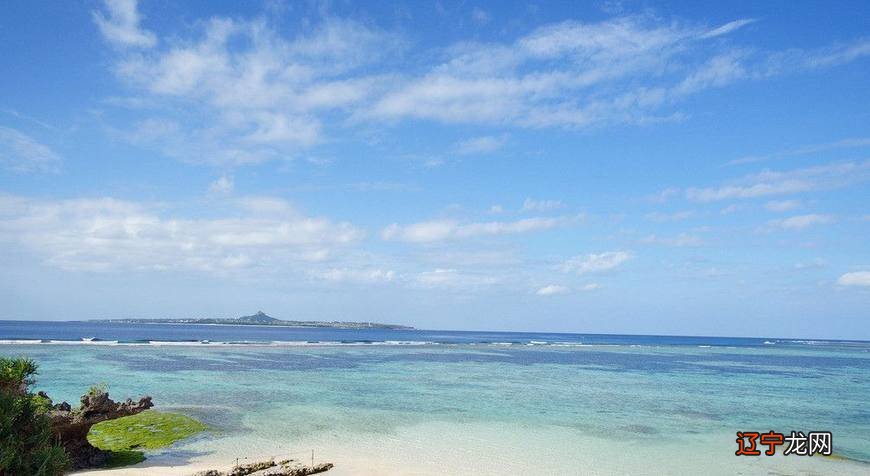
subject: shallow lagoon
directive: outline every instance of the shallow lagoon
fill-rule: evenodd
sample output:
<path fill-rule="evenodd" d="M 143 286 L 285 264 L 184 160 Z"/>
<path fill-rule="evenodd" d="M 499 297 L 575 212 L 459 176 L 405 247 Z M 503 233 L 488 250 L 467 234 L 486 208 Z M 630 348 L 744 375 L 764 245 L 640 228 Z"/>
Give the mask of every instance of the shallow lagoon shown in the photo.
<path fill-rule="evenodd" d="M 214 430 L 151 457 L 147 464 L 182 464 L 278 454 L 309 455 L 336 462 L 336 474 L 367 472 L 391 474 L 402 468 L 418 473 L 469 469 L 485 473 L 538 470 L 544 473 L 643 473 L 656 468 L 679 472 L 704 465 L 716 473 L 783 471 L 870 472 L 870 436 L 870 344 L 823 342 L 710 342 L 675 343 L 673 338 L 638 337 L 638 343 L 584 343 L 584 336 L 515 334 L 505 342 L 494 343 L 486 333 L 477 342 L 408 344 L 384 343 L 313 344 L 307 339 L 229 345 L 188 343 L 120 345 L 80 342 L 0 345 L 1 354 L 31 356 L 42 366 L 36 388 L 47 391 L 54 399 L 74 402 L 89 385 L 106 381 L 114 398 L 151 394 L 158 409 L 186 413 L 208 423 Z M 791 457 L 735 458 L 736 430 L 772 431 L 778 432 L 832 430 L 835 454 L 854 461 Z M 412 335 L 402 342 L 432 341 Z"/>

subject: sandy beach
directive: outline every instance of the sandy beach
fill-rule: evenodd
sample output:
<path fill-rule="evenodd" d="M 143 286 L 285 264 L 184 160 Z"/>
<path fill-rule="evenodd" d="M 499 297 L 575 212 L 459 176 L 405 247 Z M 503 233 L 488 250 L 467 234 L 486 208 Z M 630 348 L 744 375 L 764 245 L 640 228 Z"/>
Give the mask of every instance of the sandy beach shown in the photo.
<path fill-rule="evenodd" d="M 634 441 L 618 442 L 585 436 L 576 431 L 562 428 L 519 428 L 515 425 L 428 423 L 400 429 L 393 435 L 324 436 L 306 442 L 316 448 L 316 462 L 332 462 L 336 467 L 324 474 L 336 476 L 369 475 L 409 475 L 477 474 L 484 475 L 524 474 L 654 475 L 667 474 L 691 474 L 702 466 L 708 475 L 828 474 L 865 475 L 870 471 L 870 464 L 819 457 L 773 457 L 743 458 L 734 456 L 730 434 L 706 436 L 689 453 L 680 442 L 650 443 Z M 194 459 L 182 465 L 176 460 L 156 456 L 137 466 L 120 469 L 80 472 L 78 476 L 144 476 L 149 475 L 186 476 L 204 469 L 231 469 L 233 458 L 225 456 L 235 448 L 249 448 L 251 461 L 272 456 L 283 457 L 274 441 L 231 439 L 213 442 L 219 453 Z"/>

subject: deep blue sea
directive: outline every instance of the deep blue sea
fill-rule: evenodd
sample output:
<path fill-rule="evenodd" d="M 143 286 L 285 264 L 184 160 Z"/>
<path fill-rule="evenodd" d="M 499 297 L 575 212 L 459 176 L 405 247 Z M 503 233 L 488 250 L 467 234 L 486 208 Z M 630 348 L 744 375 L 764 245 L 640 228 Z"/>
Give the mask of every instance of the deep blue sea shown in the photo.
<path fill-rule="evenodd" d="M 310 453 L 337 464 L 332 474 L 695 474 L 702 470 L 708 474 L 870 474 L 870 342 L 764 338 L 739 338 L 404 330 L 351 330 L 234 326 L 0 321 L 0 354 L 32 356 L 41 366 L 36 388 L 47 391 L 54 399 L 74 402 L 92 384 L 106 382 L 114 398 L 152 394 L 157 408 L 187 413 L 208 423 L 213 430 L 165 451 L 149 455 L 141 474 L 187 474 L 189 468 L 232 462 L 236 458 Z M 736 457 L 735 431 L 832 431 L 836 459 L 820 457 Z"/>
<path fill-rule="evenodd" d="M 263 326 L 188 325 L 184 324 L 134 324 L 64 321 L 58 322 L 0 321 L 0 340 L 35 340 L 79 342 L 89 340 L 130 344 L 179 342 L 221 344 L 316 343 L 347 344 L 509 344 L 554 345 L 575 344 L 602 345 L 639 345 L 755 347 L 767 345 L 847 347 L 864 348 L 870 347 L 870 342 L 862 341 L 692 336 L 668 336 L 519 332 L 427 330 L 297 328 Z"/>

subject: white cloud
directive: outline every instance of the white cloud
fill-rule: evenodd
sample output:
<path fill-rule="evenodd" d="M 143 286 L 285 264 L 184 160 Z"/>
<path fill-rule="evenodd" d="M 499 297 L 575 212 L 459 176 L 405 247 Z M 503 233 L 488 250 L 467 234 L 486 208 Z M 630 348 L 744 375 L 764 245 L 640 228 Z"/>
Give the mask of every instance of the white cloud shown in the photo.
<path fill-rule="evenodd" d="M 525 212 L 533 211 L 538 212 L 546 212 L 562 208 L 565 206 L 563 202 L 556 200 L 534 200 L 530 198 L 526 198 L 520 211 Z"/>
<path fill-rule="evenodd" d="M 797 270 L 803 270 L 820 269 L 824 268 L 828 266 L 828 262 L 824 259 L 820 258 L 816 258 L 808 262 L 800 262 L 795 264 L 794 267 Z"/>
<path fill-rule="evenodd" d="M 379 99 L 369 113 L 374 116 L 394 119 L 408 117 L 460 123 L 507 123 L 529 127 L 567 126 L 580 127 L 603 122 L 641 122 L 648 114 L 669 100 L 672 88 L 686 78 L 663 73 L 667 71 L 692 72 L 698 65 L 685 64 L 684 50 L 693 46 L 702 51 L 699 29 L 659 23 L 648 17 L 621 17 L 594 23 L 565 22 L 541 27 L 512 43 L 483 45 L 470 43 L 455 46 L 447 60 Z M 641 76 L 651 83 L 641 88 L 633 88 L 631 80 Z M 603 83 L 622 87 L 595 90 L 591 88 Z"/>
<path fill-rule="evenodd" d="M 870 271 L 857 271 L 844 274 L 838 278 L 837 283 L 842 286 L 849 286 L 870 287 Z"/>
<path fill-rule="evenodd" d="M 695 247 L 703 245 L 703 239 L 695 235 L 685 233 L 681 233 L 675 237 L 670 238 L 660 237 L 654 234 L 649 235 L 641 240 L 642 243 L 649 244 L 655 244 L 678 247 Z"/>
<path fill-rule="evenodd" d="M 93 12 L 93 17 L 103 36 L 109 42 L 121 47 L 133 47 L 150 48 L 155 46 L 157 42 L 156 36 L 152 32 L 142 29 L 139 25 L 141 18 L 137 8 L 137 0 L 103 0 L 104 6 L 107 12 L 97 11 Z M 108 17 L 104 14 L 108 12 Z"/>
<path fill-rule="evenodd" d="M 742 52 L 730 52 L 715 56 L 702 65 L 672 88 L 668 93 L 675 98 L 683 97 L 709 88 L 722 87 L 748 75 L 742 62 L 743 58 Z"/>
<path fill-rule="evenodd" d="M 396 277 L 396 273 L 392 270 L 385 270 L 377 268 L 369 269 L 335 268 L 330 268 L 325 270 L 315 270 L 310 272 L 310 276 L 323 280 L 333 282 L 379 283 L 392 281 Z"/>
<path fill-rule="evenodd" d="M 696 214 L 690 210 L 685 210 L 671 213 L 652 212 L 645 215 L 645 219 L 655 222 L 672 222 L 683 221 L 691 218 Z"/>
<path fill-rule="evenodd" d="M 24 134 L 14 129 L 0 126 L 0 164 L 5 168 L 18 172 L 58 172 L 61 161 L 60 156 L 47 146 Z"/>
<path fill-rule="evenodd" d="M 745 208 L 745 206 L 736 204 L 730 204 L 720 210 L 720 214 L 723 215 L 729 215 L 734 213 L 744 208 Z"/>
<path fill-rule="evenodd" d="M 219 178 L 213 182 L 209 185 L 209 191 L 213 193 L 222 194 L 227 194 L 232 193 L 234 187 L 234 183 L 233 178 L 225 175 Z"/>
<path fill-rule="evenodd" d="M 484 10 L 476 6 L 472 11 L 471 15 L 474 22 L 480 25 L 484 25 L 488 23 L 491 19 L 490 14 Z"/>
<path fill-rule="evenodd" d="M 502 148 L 507 140 L 507 136 L 482 136 L 465 140 L 456 145 L 456 153 L 463 155 L 467 155 L 486 154 L 494 152 Z"/>
<path fill-rule="evenodd" d="M 436 221 L 422 222 L 403 226 L 396 224 L 392 224 L 386 227 L 382 232 L 382 238 L 385 240 L 394 240 L 421 243 L 439 241 L 450 238 L 455 232 L 458 226 L 457 222 L 446 220 L 438 220 Z"/>
<path fill-rule="evenodd" d="M 840 162 L 787 171 L 766 171 L 745 177 L 737 182 L 716 187 L 700 188 L 690 188 L 686 190 L 686 197 L 690 200 L 702 202 L 716 201 L 730 199 L 750 199 L 776 195 L 793 194 L 846 186 L 854 183 L 858 183 L 870 179 L 870 160 L 861 162 Z"/>
<path fill-rule="evenodd" d="M 360 241 L 365 234 L 349 223 L 301 215 L 288 205 L 278 208 L 276 198 L 271 208 L 241 207 L 224 218 L 201 219 L 167 215 L 165 208 L 157 205 L 106 198 L 47 201 L 0 195 L 0 240 L 30 250 L 51 265 L 70 270 L 103 271 L 160 271 L 164 270 L 227 271 L 243 267 L 271 268 L 323 260 L 335 252 Z"/>
<path fill-rule="evenodd" d="M 500 221 L 463 223 L 452 220 L 435 220 L 405 225 L 391 224 L 382 231 L 381 235 L 384 240 L 391 240 L 415 243 L 431 243 L 445 240 L 524 233 L 546 230 L 576 222 L 580 217 L 565 217 L 547 218 L 535 217 L 510 222 Z"/>
<path fill-rule="evenodd" d="M 618 123 L 640 124 L 681 119 L 686 115 L 673 109 L 676 103 L 705 89 L 722 87 L 739 80 L 759 79 L 786 72 L 783 68 L 775 73 L 775 54 L 734 47 L 711 40 L 734 31 L 755 20 L 739 19 L 713 29 L 679 22 L 667 22 L 647 14 L 610 18 L 596 23 L 569 21 L 542 26 L 511 42 L 482 44 L 469 42 L 455 45 L 442 63 L 433 65 L 418 76 L 406 79 L 399 87 L 390 89 L 364 115 L 394 120 L 404 118 L 426 119 L 449 123 L 506 124 L 522 127 L 556 127 L 577 128 Z M 832 54 L 842 59 L 827 66 L 853 60 L 864 54 L 862 42 L 855 42 L 836 49 Z M 799 66 L 788 71 L 821 67 L 821 62 L 802 61 Z M 822 57 L 820 52 L 810 52 L 809 56 Z"/>
<path fill-rule="evenodd" d="M 759 67 L 758 76 L 763 77 L 787 73 L 799 70 L 809 70 L 840 65 L 870 55 L 870 40 L 865 39 L 837 44 L 809 50 L 805 49 L 794 48 L 783 51 L 769 53 L 764 59 L 764 64 Z"/>
<path fill-rule="evenodd" d="M 765 209 L 769 211 L 776 212 L 783 212 L 793 210 L 801 206 L 801 202 L 798 200 L 782 200 L 780 201 L 770 201 L 765 204 Z"/>
<path fill-rule="evenodd" d="M 573 290 L 567 286 L 552 284 L 541 287 L 534 294 L 541 296 L 550 296 L 570 293 Z M 578 291 L 584 292 L 588 292 L 596 290 L 600 288 L 600 285 L 596 283 L 588 283 L 577 288 Z"/>
<path fill-rule="evenodd" d="M 429 248 L 419 255 L 422 261 L 441 268 L 473 267 L 477 269 L 493 269 L 520 266 L 524 261 L 520 258 L 515 250 L 509 247 L 491 247 L 467 249 L 460 247 L 452 246 L 448 247 Z"/>
<path fill-rule="evenodd" d="M 540 296 L 548 296 L 568 293 L 570 290 L 568 287 L 560 285 L 551 284 L 541 288 L 536 291 L 536 294 Z"/>
<path fill-rule="evenodd" d="M 802 230 L 812 226 L 831 223 L 834 221 L 833 217 L 827 215 L 813 214 L 805 214 L 777 220 L 772 220 L 767 223 L 770 228 L 777 228 L 785 230 Z"/>
<path fill-rule="evenodd" d="M 781 181 L 771 183 L 759 183 L 743 186 L 738 186 L 732 185 L 715 188 L 694 188 L 687 190 L 687 199 L 703 202 L 737 198 L 753 198 L 771 195 L 788 194 L 810 191 L 815 189 L 814 184 L 805 181 L 795 180 Z"/>
<path fill-rule="evenodd" d="M 580 255 L 569 259 L 559 265 L 558 268 L 564 272 L 573 272 L 577 274 L 582 274 L 602 272 L 614 269 L 629 260 L 632 256 L 629 252 L 623 251 L 610 251 L 597 254 Z"/>
<path fill-rule="evenodd" d="M 115 45 L 142 47 L 134 51 L 119 48 L 113 71 L 131 87 L 134 98 L 123 98 L 115 104 L 148 104 L 150 113 L 164 116 L 145 120 L 179 125 L 141 142 L 173 157 L 192 162 L 238 165 L 293 158 L 330 137 L 330 129 L 413 119 L 498 126 L 579 128 L 612 124 L 643 124 L 684 119 L 686 114 L 674 108 L 689 95 L 742 80 L 763 78 L 776 73 L 784 62 L 765 53 L 713 40 L 749 24 L 752 19 L 740 19 L 715 27 L 665 20 L 650 14 L 618 17 L 587 23 L 572 21 L 544 25 L 514 39 L 495 43 L 460 42 L 436 51 L 418 51 L 414 69 L 402 69 L 397 59 L 410 44 L 401 37 L 362 23 L 332 18 L 304 24 L 294 36 L 274 27 L 265 16 L 255 19 L 218 17 L 189 23 L 185 30 L 168 32 L 166 41 L 159 41 L 155 34 L 143 28 L 134 0 L 107 0 L 105 7 L 93 17 L 105 37 Z M 814 68 L 847 62 L 866 54 L 864 43 L 856 42 L 810 53 L 797 69 Z M 483 136 L 456 145 L 457 153 L 490 153 L 504 146 L 505 136 Z M 480 22 L 489 17 L 485 11 L 475 10 L 472 15 Z M 444 159 L 433 158 L 427 165 L 438 166 Z M 837 60 L 825 60 L 824 53 Z"/>
<path fill-rule="evenodd" d="M 719 27 L 710 30 L 701 35 L 702 38 L 711 38 L 728 34 L 741 28 L 749 24 L 756 22 L 758 20 L 749 18 L 747 19 L 741 19 L 729 22 Z"/>
<path fill-rule="evenodd" d="M 863 148 L 870 147 L 870 138 L 866 137 L 858 137 L 856 138 L 848 138 L 826 143 L 809 145 L 771 154 L 746 156 L 727 162 L 726 165 L 738 165 L 802 155 L 813 154 L 833 150 L 853 148 Z"/>
<path fill-rule="evenodd" d="M 417 275 L 414 284 L 419 287 L 428 288 L 446 288 L 461 291 L 471 291 L 478 288 L 491 286 L 501 281 L 498 277 L 473 273 L 463 272 L 453 269 L 438 268 L 432 271 L 422 272 Z"/>
<path fill-rule="evenodd" d="M 403 47 L 398 37 L 348 21 L 331 19 L 315 25 L 289 39 L 262 20 L 239 20 L 216 17 L 193 28 L 200 35 L 183 35 L 162 47 L 135 54 L 119 53 L 114 72 L 139 95 L 162 108 L 151 107 L 164 112 L 164 117 L 149 118 L 141 124 L 175 124 L 184 126 L 156 129 L 157 134 L 148 134 L 137 142 L 157 148 L 166 154 L 186 161 L 236 165 L 292 157 L 321 141 L 323 134 L 323 115 L 343 110 L 349 116 L 351 105 L 357 105 L 388 84 L 385 77 L 369 75 L 360 70 Z"/>
<path fill-rule="evenodd" d="M 666 203 L 669 199 L 674 197 L 680 193 L 680 189 L 675 187 L 668 187 L 655 194 L 646 197 L 647 201 L 654 203 Z"/>

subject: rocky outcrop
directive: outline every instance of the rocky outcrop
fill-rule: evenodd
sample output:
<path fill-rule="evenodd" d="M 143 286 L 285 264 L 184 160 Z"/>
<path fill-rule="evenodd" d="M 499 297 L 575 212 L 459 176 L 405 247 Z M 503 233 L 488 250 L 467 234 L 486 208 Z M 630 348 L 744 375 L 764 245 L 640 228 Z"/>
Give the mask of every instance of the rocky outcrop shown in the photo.
<path fill-rule="evenodd" d="M 64 402 L 52 406 L 52 410 L 48 414 L 53 434 L 58 438 L 69 456 L 74 469 L 79 469 L 103 466 L 106 462 L 110 453 L 94 447 L 87 440 L 88 433 L 93 425 L 103 421 L 134 415 L 152 407 L 151 397 L 146 396 L 135 402 L 128 398 L 125 402 L 116 402 L 110 399 L 108 393 L 104 391 L 93 391 L 81 397 L 81 406 L 77 409 L 72 409 L 70 404 Z M 44 398 L 48 398 L 46 394 L 40 393 Z"/>
<path fill-rule="evenodd" d="M 333 463 L 321 463 L 309 466 L 295 460 L 285 460 L 277 462 L 273 459 L 258 462 L 239 465 L 234 466 L 230 471 L 223 472 L 218 470 L 208 470 L 198 472 L 191 476 L 306 476 L 325 472 L 333 468 Z"/>
<path fill-rule="evenodd" d="M 307 466 L 303 465 L 294 467 L 280 466 L 263 470 L 250 474 L 250 476 L 306 476 L 328 471 L 333 467 L 333 463 L 322 463 L 312 466 Z"/>

